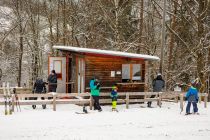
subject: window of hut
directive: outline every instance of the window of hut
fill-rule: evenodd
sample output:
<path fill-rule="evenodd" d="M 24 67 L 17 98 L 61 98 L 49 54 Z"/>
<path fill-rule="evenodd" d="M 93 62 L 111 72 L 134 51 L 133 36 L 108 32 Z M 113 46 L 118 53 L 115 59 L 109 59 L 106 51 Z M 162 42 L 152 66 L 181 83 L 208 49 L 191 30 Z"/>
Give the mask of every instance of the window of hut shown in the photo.
<path fill-rule="evenodd" d="M 140 81 L 141 79 L 141 65 L 139 64 L 122 64 L 122 82 Z"/>

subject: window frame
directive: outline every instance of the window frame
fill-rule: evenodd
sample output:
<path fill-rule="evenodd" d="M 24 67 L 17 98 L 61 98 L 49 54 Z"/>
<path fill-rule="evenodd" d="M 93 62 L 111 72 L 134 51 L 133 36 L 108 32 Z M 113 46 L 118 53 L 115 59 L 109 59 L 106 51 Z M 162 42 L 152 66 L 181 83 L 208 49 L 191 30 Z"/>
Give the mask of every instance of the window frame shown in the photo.
<path fill-rule="evenodd" d="M 142 64 L 138 63 L 133 63 L 135 64 L 122 64 L 122 74 L 121 78 L 122 82 L 123 82 L 127 83 L 124 81 L 122 80 L 127 80 L 127 82 L 136 81 L 140 82 L 141 80 L 142 82 Z M 138 80 L 133 80 L 134 78 L 133 79 L 134 75 L 133 69 L 134 65 L 139 65 L 140 67 L 139 66 L 140 70 L 140 79 Z M 123 79 L 123 65 L 129 65 L 129 79 Z"/>

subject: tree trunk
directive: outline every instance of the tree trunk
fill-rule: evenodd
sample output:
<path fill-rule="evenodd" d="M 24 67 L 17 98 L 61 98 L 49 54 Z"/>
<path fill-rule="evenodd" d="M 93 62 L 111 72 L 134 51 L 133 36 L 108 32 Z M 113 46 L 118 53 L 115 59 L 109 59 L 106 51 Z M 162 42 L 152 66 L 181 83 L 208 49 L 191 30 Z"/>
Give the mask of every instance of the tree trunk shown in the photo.
<path fill-rule="evenodd" d="M 67 29 L 66 22 L 66 4 L 65 0 L 63 0 L 62 5 L 63 21 L 63 44 L 65 47 L 66 43 L 66 33 Z"/>
<path fill-rule="evenodd" d="M 204 47 L 203 41 L 200 40 L 202 40 L 203 37 L 204 39 L 204 21 L 202 20 L 201 15 L 205 10 L 205 8 L 204 1 L 200 0 L 202 1 L 199 1 L 199 14 L 200 14 L 198 18 L 197 19 L 198 34 L 199 42 L 201 41 L 201 42 L 201 44 L 199 44 L 199 50 L 197 52 L 197 70 L 199 78 L 200 78 L 201 86 L 199 91 L 202 92 L 204 92 L 205 88 L 205 80 L 206 82 L 205 76 L 203 71 L 204 71 L 205 66 L 204 62 L 205 58 L 202 52 Z"/>
<path fill-rule="evenodd" d="M 120 52 L 122 49 L 120 45 L 120 41 L 119 28 L 119 0 L 114 0 L 115 4 L 115 48 L 116 46 L 118 50 L 119 48 Z"/>
<path fill-rule="evenodd" d="M 140 13 L 139 26 L 139 45 L 137 49 L 137 53 L 140 53 L 141 43 L 142 45 L 142 39 L 143 27 L 143 23 L 144 9 L 144 0 L 141 0 L 140 5 Z"/>
<path fill-rule="evenodd" d="M 22 2 L 23 1 L 19 0 L 17 2 L 17 10 L 16 8 L 17 12 L 17 15 L 19 23 L 19 36 L 20 34 L 19 41 L 19 54 L 18 63 L 19 61 L 18 68 L 18 79 L 17 77 L 18 87 L 22 86 L 21 85 L 21 81 L 22 77 L 21 76 L 22 66 L 23 50 L 23 31 L 22 18 L 21 14 L 22 8 Z"/>
<path fill-rule="evenodd" d="M 170 36 L 169 47 L 168 63 L 168 70 L 167 77 L 167 81 L 170 81 L 171 77 L 172 66 L 173 64 L 172 65 L 173 60 L 172 62 L 173 54 L 173 50 L 175 42 L 175 38 L 173 33 L 171 32 L 170 31 L 169 36 Z M 171 25 L 171 29 L 174 30 L 175 30 L 176 26 L 176 17 L 175 17 L 177 10 L 177 4 L 178 3 L 174 2 L 174 9 L 173 9 L 174 11 L 172 16 Z M 166 87 L 169 87 L 170 83 L 171 82 L 166 83 L 169 85 Z"/>

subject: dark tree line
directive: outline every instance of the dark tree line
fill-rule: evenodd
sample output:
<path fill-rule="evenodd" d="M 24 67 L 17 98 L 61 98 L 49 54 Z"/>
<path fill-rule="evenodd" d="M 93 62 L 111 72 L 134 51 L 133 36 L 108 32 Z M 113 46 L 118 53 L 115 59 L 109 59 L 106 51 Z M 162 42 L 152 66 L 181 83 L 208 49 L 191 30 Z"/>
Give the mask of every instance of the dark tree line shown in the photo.
<path fill-rule="evenodd" d="M 1 0 L 1 5 L 11 9 L 10 13 L 6 14 L 11 22 L 9 29 L 0 32 L 1 40 L 1 59 L 5 60 L 5 53 L 8 48 L 12 46 L 14 50 L 14 54 L 16 64 L 13 70 L 18 84 L 21 85 L 23 71 L 27 69 L 28 80 L 32 82 L 36 77 L 46 73 L 46 57 L 49 52 L 53 55 L 57 54 L 52 48 L 53 45 L 67 45 L 92 48 L 97 48 L 147 54 L 161 56 L 161 30 L 164 25 L 166 27 L 165 46 L 163 53 L 163 74 L 167 83 L 167 89 L 172 89 L 175 83 L 180 82 L 188 82 L 192 79 L 198 77 L 202 83 L 201 91 L 205 91 L 207 82 L 209 78 L 210 50 L 210 2 L 207 0 L 166 0 L 166 19 L 165 24 L 162 24 L 163 14 L 163 5 L 164 0 L 42 0 Z M 155 62 L 150 64 L 150 77 L 153 78 L 158 71 L 159 67 L 159 63 Z M 1 68 L 3 77 L 4 77 L 5 70 Z M 28 65 L 23 65 L 24 61 Z M 11 69 L 11 65 L 6 69 Z M 5 61 L 0 62 L 5 64 Z"/>

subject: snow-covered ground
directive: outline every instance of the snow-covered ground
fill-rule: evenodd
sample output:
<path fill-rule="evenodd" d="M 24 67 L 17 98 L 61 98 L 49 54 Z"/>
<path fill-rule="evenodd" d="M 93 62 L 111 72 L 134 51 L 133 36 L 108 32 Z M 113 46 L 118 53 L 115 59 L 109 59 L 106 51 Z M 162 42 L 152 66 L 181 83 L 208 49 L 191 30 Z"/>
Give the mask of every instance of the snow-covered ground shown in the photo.
<path fill-rule="evenodd" d="M 16 112 L 12 115 L 8 116 L 4 116 L 4 106 L 0 106 L 0 140 L 138 140 L 142 139 L 151 140 L 196 140 L 200 139 L 205 140 L 210 140 L 210 103 L 208 103 L 208 108 L 204 108 L 204 104 L 198 104 L 200 115 L 191 115 L 185 116 L 183 111 L 181 115 L 179 105 L 180 104 L 164 102 L 162 108 L 157 107 L 155 103 L 153 108 L 144 108 L 147 104 L 141 104 L 129 105 L 130 109 L 125 109 L 125 105 L 119 105 L 118 108 L 119 112 L 111 112 L 111 106 L 102 106 L 103 110 L 102 112 L 92 111 L 88 114 L 76 114 L 75 111 L 81 111 L 83 108 L 75 105 L 57 105 L 57 111 L 52 111 L 52 106 L 47 106 L 46 110 L 42 110 L 41 106 L 37 106 L 37 110 L 33 110 L 31 106 L 21 106 L 22 112 Z"/>

